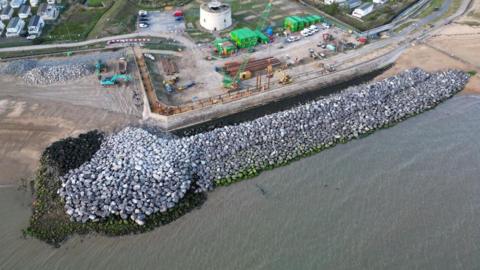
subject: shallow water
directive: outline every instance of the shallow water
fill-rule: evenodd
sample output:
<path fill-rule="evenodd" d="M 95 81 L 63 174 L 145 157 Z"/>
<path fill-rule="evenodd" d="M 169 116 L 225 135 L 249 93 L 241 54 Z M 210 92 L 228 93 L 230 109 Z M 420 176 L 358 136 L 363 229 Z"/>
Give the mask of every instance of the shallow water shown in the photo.
<path fill-rule="evenodd" d="M 480 166 L 480 97 L 460 95 L 432 110 L 387 130 L 382 130 L 364 139 L 353 141 L 275 170 L 262 173 L 259 177 L 213 191 L 202 207 L 171 224 L 146 234 L 112 238 L 100 236 L 73 237 L 57 250 L 34 239 L 23 239 L 20 230 L 27 226 L 29 214 L 29 195 L 12 187 L 0 188 L 0 269 L 277 269 L 480 269 Z"/>

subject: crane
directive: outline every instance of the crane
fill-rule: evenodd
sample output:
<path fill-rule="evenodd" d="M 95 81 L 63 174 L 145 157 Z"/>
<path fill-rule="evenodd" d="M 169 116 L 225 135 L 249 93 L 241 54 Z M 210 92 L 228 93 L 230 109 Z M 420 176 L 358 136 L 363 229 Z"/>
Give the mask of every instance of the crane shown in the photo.
<path fill-rule="evenodd" d="M 250 56 L 253 52 L 253 49 L 252 51 L 248 51 L 248 52 L 244 57 L 242 62 L 237 72 L 233 78 L 227 74 L 226 73 L 224 74 L 223 83 L 224 88 L 230 89 L 231 90 L 235 90 L 239 88 L 239 86 L 240 74 L 244 72 L 245 69 L 248 64 Z M 268 20 L 272 8 L 272 4 L 273 0 L 269 0 L 258 21 L 256 26 L 256 30 L 262 32 L 264 29 Z"/>

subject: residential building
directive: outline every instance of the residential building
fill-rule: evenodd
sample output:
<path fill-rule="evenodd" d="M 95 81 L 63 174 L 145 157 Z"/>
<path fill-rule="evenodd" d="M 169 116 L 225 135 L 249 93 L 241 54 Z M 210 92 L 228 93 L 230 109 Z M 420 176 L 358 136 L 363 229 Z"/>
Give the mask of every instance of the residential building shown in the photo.
<path fill-rule="evenodd" d="M 18 17 L 13 17 L 9 22 L 7 28 L 6 36 L 9 37 L 14 37 L 19 36 L 25 25 L 25 22 L 21 19 Z"/>
<path fill-rule="evenodd" d="M 10 2 L 10 6 L 15 9 L 20 7 L 21 5 L 25 4 L 26 0 L 13 0 Z"/>
<path fill-rule="evenodd" d="M 5 28 L 5 27 L 4 23 L 0 21 L 0 37 L 2 35 Z"/>
<path fill-rule="evenodd" d="M 28 25 L 28 34 L 30 35 L 34 35 L 39 36 L 41 33 L 45 24 L 43 19 L 40 16 L 36 15 L 35 15 L 31 17 L 31 18 Z"/>
<path fill-rule="evenodd" d="M 0 15 L 0 20 L 10 20 L 13 15 L 13 11 L 15 10 L 9 6 L 7 6 L 1 10 Z"/>
<path fill-rule="evenodd" d="M 346 7 L 351 10 L 355 8 L 356 8 L 362 4 L 362 1 L 360 0 L 326 0 L 323 2 L 327 5 L 330 5 L 336 3 L 343 7 Z"/>
<path fill-rule="evenodd" d="M 347 1 L 345 0 L 324 0 L 324 2 L 326 5 L 330 5 L 335 3 L 342 4 L 343 4 Z"/>
<path fill-rule="evenodd" d="M 31 0 L 29 1 L 31 6 L 33 7 L 37 7 L 39 0 Z"/>
<path fill-rule="evenodd" d="M 351 11 L 352 10 L 360 6 L 361 4 L 362 6 L 362 1 L 360 0 L 348 0 L 344 3 L 347 5 L 348 3 L 348 7 Z"/>
<path fill-rule="evenodd" d="M 59 12 L 58 8 L 54 5 L 49 5 L 46 3 L 41 3 L 38 9 L 37 14 L 38 15 L 45 21 L 52 20 L 56 20 L 59 14 Z"/>
<path fill-rule="evenodd" d="M 21 6 L 19 10 L 18 15 L 21 19 L 25 19 L 29 17 L 31 14 L 31 7 L 29 5 L 25 5 L 25 4 Z"/>
<path fill-rule="evenodd" d="M 5 7 L 9 6 L 9 4 L 8 0 L 0 0 L 0 9 L 4 9 Z"/>
<path fill-rule="evenodd" d="M 371 3 L 364 3 L 361 5 L 353 11 L 352 16 L 359 18 L 361 18 L 371 13 L 373 10 L 374 5 Z"/>

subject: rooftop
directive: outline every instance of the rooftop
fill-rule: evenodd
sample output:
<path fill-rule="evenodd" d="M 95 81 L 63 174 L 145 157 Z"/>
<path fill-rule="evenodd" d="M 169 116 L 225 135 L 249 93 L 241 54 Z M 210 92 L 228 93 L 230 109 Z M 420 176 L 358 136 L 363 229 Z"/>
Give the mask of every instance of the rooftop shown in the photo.
<path fill-rule="evenodd" d="M 221 13 L 225 11 L 230 9 L 230 6 L 227 4 L 222 3 L 218 1 L 215 0 L 207 3 L 203 3 L 201 6 L 201 10 L 202 9 L 209 12 L 216 13 Z"/>

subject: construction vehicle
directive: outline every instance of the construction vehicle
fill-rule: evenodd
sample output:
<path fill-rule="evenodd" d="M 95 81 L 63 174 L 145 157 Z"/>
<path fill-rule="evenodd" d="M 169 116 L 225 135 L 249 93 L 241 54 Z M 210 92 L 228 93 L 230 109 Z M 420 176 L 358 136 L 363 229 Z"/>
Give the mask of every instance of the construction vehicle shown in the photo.
<path fill-rule="evenodd" d="M 189 88 L 192 87 L 196 84 L 195 81 L 189 81 L 184 84 L 178 87 L 178 88 L 176 89 L 180 91 L 185 90 Z"/>
<path fill-rule="evenodd" d="M 163 84 L 167 84 L 174 85 L 178 82 L 179 78 L 179 76 L 175 75 L 170 77 L 169 77 L 164 80 L 163 83 Z"/>
<path fill-rule="evenodd" d="M 95 64 L 95 74 L 99 79 L 101 78 L 101 74 L 102 72 L 106 72 L 106 66 L 101 60 L 97 60 Z"/>
<path fill-rule="evenodd" d="M 126 59 L 122 57 L 122 58 L 119 59 L 118 64 L 118 70 L 120 74 L 126 74 L 127 70 L 127 63 Z"/>
<path fill-rule="evenodd" d="M 100 84 L 105 87 L 113 86 L 121 82 L 122 81 L 126 83 L 130 81 L 131 81 L 131 77 L 129 75 L 119 74 L 115 74 L 114 76 L 108 77 L 105 78 L 100 81 Z"/>
<path fill-rule="evenodd" d="M 328 33 L 323 33 L 322 37 L 325 42 L 329 41 L 333 39 L 333 36 Z"/>
<path fill-rule="evenodd" d="M 237 72 L 233 78 L 226 73 L 224 73 L 223 82 L 223 87 L 231 91 L 236 90 L 240 87 L 239 83 L 241 78 L 241 74 L 244 74 L 244 70 L 248 63 L 251 55 L 255 50 L 252 48 L 250 48 L 244 58 Z M 269 0 L 269 1 L 264 9 L 258 22 L 257 23 L 256 30 L 262 32 L 264 29 L 272 8 L 272 4 L 273 0 Z"/>
<path fill-rule="evenodd" d="M 279 82 L 280 84 L 285 85 L 292 83 L 293 80 L 292 80 L 291 76 L 287 74 L 284 70 L 280 71 L 279 72 L 279 77 L 280 75 Z"/>

